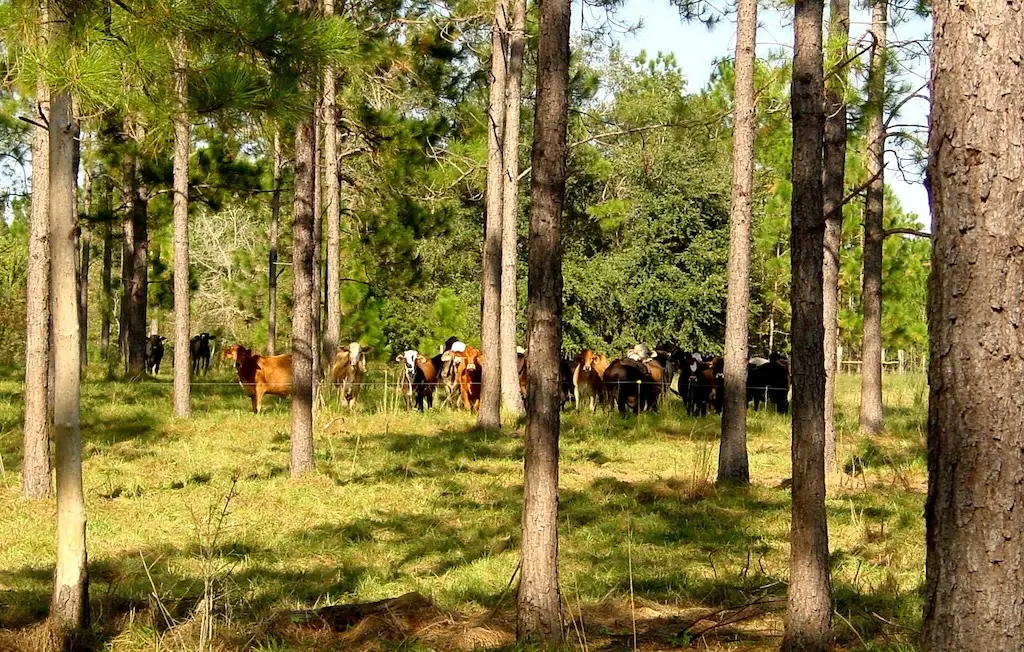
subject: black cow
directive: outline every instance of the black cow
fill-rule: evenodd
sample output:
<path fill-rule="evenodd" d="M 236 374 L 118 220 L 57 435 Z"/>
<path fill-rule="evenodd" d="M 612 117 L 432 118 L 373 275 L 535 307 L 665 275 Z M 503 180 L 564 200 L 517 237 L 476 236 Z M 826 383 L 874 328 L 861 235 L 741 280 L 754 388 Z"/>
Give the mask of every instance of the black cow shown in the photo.
<path fill-rule="evenodd" d="M 712 401 L 717 395 L 716 391 L 717 386 L 712 362 L 707 362 L 690 355 L 684 363 L 679 376 L 678 385 L 678 393 L 682 399 L 690 416 L 705 416 L 712 405 Z"/>
<path fill-rule="evenodd" d="M 575 395 L 572 377 L 572 360 L 565 357 L 560 357 L 559 366 L 559 379 L 560 407 L 564 410 L 567 405 L 575 402 Z"/>
<path fill-rule="evenodd" d="M 671 389 L 676 373 L 680 372 L 684 367 L 687 360 L 690 356 L 686 351 L 674 343 L 668 342 L 664 342 L 655 347 L 658 361 L 662 364 L 665 374 L 665 386 Z"/>
<path fill-rule="evenodd" d="M 607 405 L 616 404 L 620 413 L 625 415 L 627 408 L 635 414 L 647 409 L 656 410 L 660 384 L 652 375 L 650 369 L 641 362 L 627 357 L 613 362 L 607 368 L 603 376 Z"/>
<path fill-rule="evenodd" d="M 753 401 L 755 411 L 759 410 L 762 403 L 773 405 L 779 413 L 788 413 L 789 406 L 790 373 L 788 360 L 777 353 L 772 353 L 766 363 L 748 365 L 748 376 L 747 383 L 748 401 Z"/>
<path fill-rule="evenodd" d="M 163 342 L 168 338 L 156 335 L 152 335 L 146 340 L 145 357 L 145 366 L 146 372 L 154 375 L 158 375 L 161 362 L 164 355 L 165 349 Z"/>
<path fill-rule="evenodd" d="M 205 332 L 195 336 L 190 339 L 190 355 L 193 375 L 198 375 L 201 370 L 204 376 L 209 371 L 211 355 L 211 350 L 210 341 L 216 339 L 215 336 Z"/>

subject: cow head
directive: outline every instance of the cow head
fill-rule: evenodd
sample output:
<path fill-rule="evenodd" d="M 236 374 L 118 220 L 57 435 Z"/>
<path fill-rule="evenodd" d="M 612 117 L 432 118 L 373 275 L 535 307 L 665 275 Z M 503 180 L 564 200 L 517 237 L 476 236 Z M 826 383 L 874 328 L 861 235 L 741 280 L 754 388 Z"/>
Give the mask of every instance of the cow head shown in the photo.
<path fill-rule="evenodd" d="M 251 357 L 252 354 L 250 350 L 239 344 L 235 344 L 225 349 L 222 355 L 223 359 L 230 359 L 235 361 L 236 368 L 240 366 L 244 361 Z"/>
<path fill-rule="evenodd" d="M 411 382 L 414 377 L 416 366 L 420 359 L 424 357 L 418 354 L 417 350 L 407 350 L 395 357 L 395 361 L 403 364 L 405 376 Z"/>
<path fill-rule="evenodd" d="M 351 342 L 347 348 L 348 364 L 350 368 L 357 368 L 365 372 L 366 364 L 366 356 L 373 351 L 373 347 L 364 347 L 358 342 Z"/>

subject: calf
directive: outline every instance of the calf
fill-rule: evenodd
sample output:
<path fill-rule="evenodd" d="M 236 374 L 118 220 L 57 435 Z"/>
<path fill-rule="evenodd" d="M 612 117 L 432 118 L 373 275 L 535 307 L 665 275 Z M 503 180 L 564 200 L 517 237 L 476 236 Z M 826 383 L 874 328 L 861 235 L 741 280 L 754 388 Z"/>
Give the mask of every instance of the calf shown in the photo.
<path fill-rule="evenodd" d="M 457 361 L 456 376 L 462 401 L 464 407 L 474 412 L 479 408 L 484 357 L 480 351 L 474 347 L 467 346 L 461 351 L 456 351 L 455 347 L 441 356 L 444 362 Z"/>
<path fill-rule="evenodd" d="M 373 351 L 373 347 L 363 347 L 357 342 L 351 342 L 347 347 L 337 352 L 329 370 L 328 375 L 332 383 L 338 390 L 348 408 L 354 407 L 362 386 L 366 368 L 366 355 Z"/>
<path fill-rule="evenodd" d="M 424 412 L 424 399 L 428 407 L 433 408 L 433 396 L 437 381 L 436 371 L 432 360 L 414 350 L 409 350 L 398 356 L 395 360 L 403 363 L 404 371 L 399 383 L 400 392 L 405 398 L 407 409 L 411 408 L 414 400 L 418 410 Z"/>
<path fill-rule="evenodd" d="M 596 411 L 598 401 L 603 391 L 603 375 L 609 365 L 607 359 L 590 349 L 585 349 L 575 358 L 572 364 L 572 376 L 573 392 L 576 403 L 577 409 L 582 409 L 583 401 L 589 399 L 591 412 Z"/>
<path fill-rule="evenodd" d="M 156 335 L 152 335 L 146 340 L 145 359 L 145 366 L 146 372 L 154 375 L 158 375 L 161 362 L 164 355 L 165 349 L 163 342 L 168 338 Z"/>
<path fill-rule="evenodd" d="M 214 335 L 204 332 L 191 338 L 190 343 L 190 353 L 193 375 L 198 375 L 201 369 L 204 376 L 208 371 L 210 366 L 211 350 L 210 342 L 216 339 Z"/>
<path fill-rule="evenodd" d="M 292 392 L 292 354 L 269 356 L 262 356 L 255 353 L 239 344 L 226 348 L 222 358 L 234 360 L 238 380 L 244 391 L 251 399 L 253 411 L 257 414 L 261 413 L 263 399 L 266 394 L 287 397 Z"/>

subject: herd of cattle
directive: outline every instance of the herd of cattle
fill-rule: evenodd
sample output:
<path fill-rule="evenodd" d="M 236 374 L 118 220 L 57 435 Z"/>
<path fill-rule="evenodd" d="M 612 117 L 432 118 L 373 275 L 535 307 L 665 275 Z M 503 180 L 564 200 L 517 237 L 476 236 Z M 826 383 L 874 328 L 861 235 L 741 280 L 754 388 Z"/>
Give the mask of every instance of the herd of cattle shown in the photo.
<path fill-rule="evenodd" d="M 654 411 L 671 392 L 680 397 L 690 415 L 702 416 L 711 411 L 721 413 L 723 394 L 723 358 L 689 351 L 667 342 L 652 349 L 640 343 L 618 359 L 610 359 L 588 348 L 573 358 L 560 360 L 562 407 L 574 402 L 578 409 L 617 408 L 620 413 Z M 393 360 L 399 364 L 397 390 L 409 410 L 414 406 L 421 411 L 434 406 L 435 397 L 440 405 L 477 411 L 480 401 L 484 356 L 480 350 L 452 337 L 431 357 L 414 350 L 406 350 Z M 265 356 L 237 344 L 223 351 L 223 358 L 234 361 L 238 382 L 251 400 L 254 413 L 260 413 L 265 395 L 288 396 L 292 390 L 292 354 Z M 748 363 L 747 400 L 757 411 L 764 403 L 785 414 L 789 408 L 790 373 L 788 360 L 774 352 L 767 358 L 754 357 Z M 374 349 L 353 342 L 339 351 L 327 368 L 326 380 L 335 387 L 347 407 L 353 407 L 365 383 L 367 355 Z M 212 335 L 203 332 L 190 340 L 191 373 L 205 375 L 210 366 Z M 166 338 L 153 335 L 147 340 L 146 371 L 158 374 Z M 521 347 L 518 351 L 519 390 L 525 399 L 527 391 L 526 352 Z"/>

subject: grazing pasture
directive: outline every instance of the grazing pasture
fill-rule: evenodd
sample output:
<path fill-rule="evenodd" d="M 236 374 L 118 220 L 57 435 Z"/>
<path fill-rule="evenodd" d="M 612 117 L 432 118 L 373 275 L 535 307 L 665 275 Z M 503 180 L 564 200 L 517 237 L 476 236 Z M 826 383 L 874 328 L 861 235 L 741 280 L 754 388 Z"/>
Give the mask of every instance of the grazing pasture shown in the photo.
<path fill-rule="evenodd" d="M 106 381 L 94 367 L 83 385 L 82 422 L 94 644 L 109 650 L 244 650 L 456 649 L 508 647 L 514 644 L 514 596 L 522 470 L 522 426 L 503 434 L 479 431 L 468 410 L 409 411 L 394 390 L 396 366 L 386 367 L 392 388 L 383 399 L 384 366 L 371 364 L 356 410 L 346 411 L 326 387 L 315 429 L 317 473 L 293 481 L 287 476 L 289 401 L 270 396 L 257 417 L 226 364 L 193 385 L 193 420 L 177 421 L 170 414 L 169 379 L 134 384 Z M 750 488 L 716 489 L 719 417 L 691 417 L 673 396 L 658 414 L 622 417 L 612 412 L 565 411 L 561 442 L 560 549 L 564 609 L 570 646 L 591 650 L 660 649 L 777 650 L 782 630 L 789 534 L 789 419 L 769 411 L 749 412 Z M 859 377 L 841 376 L 837 410 L 842 470 L 830 477 L 828 508 L 837 635 L 841 650 L 913 650 L 920 626 L 924 562 L 925 430 L 927 392 L 923 376 L 886 376 L 887 433 L 869 442 L 856 434 Z M 22 401 L 20 377 L 11 369 L 0 381 L 0 650 L 31 650 L 50 601 L 54 554 L 54 500 L 30 502 L 19 499 Z M 311 609 L 392 598 L 411 592 L 421 594 L 337 631 Z"/>

